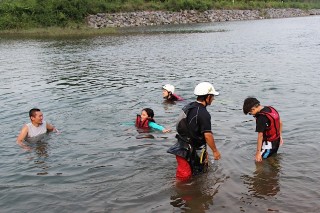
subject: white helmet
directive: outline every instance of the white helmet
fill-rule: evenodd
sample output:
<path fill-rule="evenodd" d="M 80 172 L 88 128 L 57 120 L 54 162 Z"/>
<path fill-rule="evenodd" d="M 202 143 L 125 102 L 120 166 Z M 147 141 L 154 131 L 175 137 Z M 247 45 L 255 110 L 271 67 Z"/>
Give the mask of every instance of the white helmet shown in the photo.
<path fill-rule="evenodd" d="M 174 87 L 174 86 L 170 84 L 167 84 L 163 86 L 164 87 L 161 87 L 169 92 L 174 93 L 175 88 Z"/>
<path fill-rule="evenodd" d="M 202 96 L 210 94 L 215 95 L 219 95 L 219 91 L 218 93 L 214 88 L 213 85 L 207 82 L 202 82 L 200 83 L 196 86 L 194 90 L 194 94 L 198 96 Z"/>

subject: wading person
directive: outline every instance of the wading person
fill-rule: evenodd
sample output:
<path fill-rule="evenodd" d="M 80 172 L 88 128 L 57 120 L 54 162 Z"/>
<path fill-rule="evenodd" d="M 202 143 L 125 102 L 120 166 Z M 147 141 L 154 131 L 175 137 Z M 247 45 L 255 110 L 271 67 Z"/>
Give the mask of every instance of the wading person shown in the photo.
<path fill-rule="evenodd" d="M 260 103 L 257 99 L 252 97 L 249 97 L 244 100 L 243 109 L 244 114 L 249 114 L 254 116 L 256 120 L 256 132 L 258 132 L 257 145 L 255 159 L 257 162 L 261 162 L 263 158 L 267 158 L 277 153 L 279 146 L 283 144 L 282 135 L 282 122 L 279 114 L 276 109 L 270 106 L 264 106 L 260 105 Z"/>
<path fill-rule="evenodd" d="M 174 95 L 175 88 L 174 86 L 170 84 L 167 84 L 162 87 L 163 91 L 163 98 L 167 101 L 172 102 L 177 101 L 181 101 L 184 99 L 179 96 L 175 94 Z"/>
<path fill-rule="evenodd" d="M 37 137 L 44 134 L 48 132 L 57 131 L 54 126 L 50 124 L 43 120 L 43 113 L 39 110 L 41 109 L 34 108 L 29 111 L 29 115 L 31 122 L 24 125 L 20 132 L 20 133 L 17 138 L 17 142 L 20 146 L 24 147 L 23 141 L 32 138 Z"/>
<path fill-rule="evenodd" d="M 190 103 L 183 108 L 176 126 L 178 134 L 176 135 L 177 143 L 166 152 L 176 155 L 177 164 L 176 177 L 181 180 L 188 180 L 192 175 L 196 175 L 207 171 L 208 163 L 207 144 L 212 151 L 215 160 L 219 160 L 221 156 L 215 144 L 214 137 L 211 128 L 211 117 L 206 108 L 207 106 L 212 104 L 215 96 L 219 94 L 209 82 L 202 82 L 197 85 L 194 90 L 194 93 L 197 97 L 196 101 Z"/>

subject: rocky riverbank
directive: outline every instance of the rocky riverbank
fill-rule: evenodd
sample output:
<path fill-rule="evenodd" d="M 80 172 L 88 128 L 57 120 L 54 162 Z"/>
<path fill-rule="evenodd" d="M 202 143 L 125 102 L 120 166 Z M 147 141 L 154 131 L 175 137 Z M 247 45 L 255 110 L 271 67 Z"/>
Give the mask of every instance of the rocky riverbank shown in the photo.
<path fill-rule="evenodd" d="M 261 19 L 280 18 L 297 17 L 315 15 L 320 15 L 320 9 L 305 10 L 297 9 L 292 9 L 273 9 L 251 10 L 210 10 L 202 12 L 192 10 L 188 11 L 175 12 L 161 11 L 152 11 L 120 13 L 113 13 L 111 14 L 101 13 L 94 15 L 89 15 L 86 20 L 89 27 L 95 28 L 116 27 L 146 26 L 160 25 L 177 24 L 203 23 L 214 22 L 249 20 Z"/>

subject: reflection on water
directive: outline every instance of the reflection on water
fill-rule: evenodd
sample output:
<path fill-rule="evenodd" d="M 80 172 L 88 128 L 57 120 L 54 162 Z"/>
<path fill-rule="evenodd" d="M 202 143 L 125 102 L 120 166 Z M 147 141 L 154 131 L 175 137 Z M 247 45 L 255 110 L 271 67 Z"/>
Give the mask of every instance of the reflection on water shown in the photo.
<path fill-rule="evenodd" d="M 47 171 L 49 167 L 47 164 L 47 160 L 49 157 L 48 151 L 49 145 L 48 141 L 49 139 L 49 134 L 47 133 L 32 138 L 28 138 L 24 143 L 23 149 L 27 151 L 27 159 L 34 162 L 37 167 L 42 171 L 38 172 L 37 171 L 37 175 L 47 175 L 48 173 Z"/>
<path fill-rule="evenodd" d="M 144 27 L 144 26 L 133 28 L 122 28 L 118 30 L 122 32 L 124 33 L 136 35 L 139 34 L 179 34 L 198 33 L 215 33 L 222 32 L 226 31 L 226 30 L 222 28 L 218 29 L 195 29 L 196 25 L 194 24 L 189 24 L 187 25 L 179 25 L 181 26 L 175 25 L 169 25 L 164 28 L 163 27 L 153 26 Z"/>
<path fill-rule="evenodd" d="M 210 188 L 207 188 L 209 184 L 203 182 L 204 180 L 200 178 L 194 178 L 193 182 L 177 182 L 175 189 L 175 194 L 170 197 L 171 201 L 170 204 L 174 207 L 178 207 L 183 212 L 205 212 L 211 208 L 212 208 L 214 195 L 216 194 L 218 190 L 214 188 L 215 183 L 210 183 L 212 184 Z M 205 180 L 208 181 L 213 182 L 212 180 Z"/>
<path fill-rule="evenodd" d="M 280 187 L 279 182 L 281 168 L 280 164 L 281 160 L 281 156 L 280 155 L 276 155 L 269 158 L 259 163 L 256 163 L 256 169 L 253 174 L 252 176 L 248 175 L 242 175 L 241 178 L 242 179 L 244 184 L 248 186 L 248 192 L 254 196 L 255 197 L 265 199 L 265 196 L 275 196 L 280 191 Z"/>
<path fill-rule="evenodd" d="M 193 177 L 187 181 L 178 181 L 175 183 L 174 192 L 170 197 L 170 203 L 174 208 L 175 206 L 181 210 L 176 212 L 199 213 L 210 212 L 214 211 L 214 196 L 218 193 L 219 189 L 229 177 L 225 176 L 221 169 L 219 169 L 219 165 L 211 164 L 209 167 L 209 172 L 199 175 Z"/>
<path fill-rule="evenodd" d="M 39 141 L 31 145 L 27 144 L 29 145 L 27 145 L 30 149 L 32 151 L 36 154 L 38 158 L 42 158 L 44 159 L 48 157 L 48 150 L 47 152 L 48 147 L 48 143 L 43 141 Z"/>
<path fill-rule="evenodd" d="M 147 138 L 152 139 L 156 138 L 151 134 L 150 134 L 143 132 L 139 132 L 139 134 L 135 137 L 138 139 L 142 139 Z"/>

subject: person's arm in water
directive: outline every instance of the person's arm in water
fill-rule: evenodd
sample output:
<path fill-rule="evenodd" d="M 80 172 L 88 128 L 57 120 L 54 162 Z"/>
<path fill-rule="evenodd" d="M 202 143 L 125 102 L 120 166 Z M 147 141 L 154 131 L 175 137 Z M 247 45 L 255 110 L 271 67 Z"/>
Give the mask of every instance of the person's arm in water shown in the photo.
<path fill-rule="evenodd" d="M 24 125 L 19 134 L 16 141 L 17 141 L 17 142 L 20 146 L 24 143 L 23 142 L 25 139 L 28 133 L 28 129 L 27 125 Z"/>
<path fill-rule="evenodd" d="M 24 125 L 19 134 L 16 141 L 19 146 L 25 150 L 28 151 L 30 150 L 30 147 L 29 147 L 23 143 L 25 139 L 26 138 L 28 133 L 28 129 L 27 125 Z"/>
<path fill-rule="evenodd" d="M 204 134 L 205 140 L 208 145 L 211 149 L 213 153 L 214 158 L 215 160 L 219 160 L 221 158 L 221 154 L 220 153 L 216 147 L 214 139 L 212 132 L 205 132 Z"/>
<path fill-rule="evenodd" d="M 168 129 L 166 129 L 162 126 L 154 122 L 151 122 L 150 120 L 149 125 L 150 127 L 154 129 L 159 130 L 165 133 L 170 132 L 170 130 Z"/>
<path fill-rule="evenodd" d="M 262 160 L 261 152 L 263 140 L 263 132 L 258 132 L 257 145 L 256 154 L 255 158 L 256 162 L 261 162 Z"/>
<path fill-rule="evenodd" d="M 175 94 L 171 94 L 176 98 L 177 101 L 182 101 L 185 100 L 181 97 Z"/>
<path fill-rule="evenodd" d="M 48 123 L 46 123 L 46 127 L 48 132 L 52 132 L 53 131 L 58 132 L 58 130 L 52 125 Z"/>

